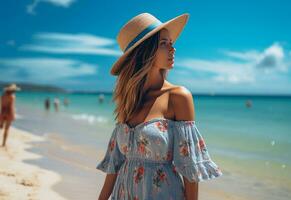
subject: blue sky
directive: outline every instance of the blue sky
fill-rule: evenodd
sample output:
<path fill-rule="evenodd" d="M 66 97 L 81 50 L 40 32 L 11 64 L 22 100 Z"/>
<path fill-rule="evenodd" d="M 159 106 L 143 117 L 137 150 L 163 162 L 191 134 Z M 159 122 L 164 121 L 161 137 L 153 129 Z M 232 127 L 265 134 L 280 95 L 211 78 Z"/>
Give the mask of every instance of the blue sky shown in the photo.
<path fill-rule="evenodd" d="M 254 1 L 211 1 L 207 0 L 201 1 L 188 0 L 184 1 L 152 1 L 132 0 L 124 1 L 47 0 L 3 0 L 0 4 L 0 81 L 17 81 L 57 85 L 72 90 L 93 90 L 112 91 L 116 78 L 109 73 L 112 64 L 122 54 L 115 39 L 119 30 L 123 24 L 136 15 L 145 12 L 151 13 L 164 22 L 183 13 L 189 13 L 190 17 L 187 25 L 175 44 L 176 51 L 174 68 L 169 72 L 168 80 L 174 84 L 183 85 L 194 93 L 277 94 L 291 94 L 291 1 L 260 0 Z"/>

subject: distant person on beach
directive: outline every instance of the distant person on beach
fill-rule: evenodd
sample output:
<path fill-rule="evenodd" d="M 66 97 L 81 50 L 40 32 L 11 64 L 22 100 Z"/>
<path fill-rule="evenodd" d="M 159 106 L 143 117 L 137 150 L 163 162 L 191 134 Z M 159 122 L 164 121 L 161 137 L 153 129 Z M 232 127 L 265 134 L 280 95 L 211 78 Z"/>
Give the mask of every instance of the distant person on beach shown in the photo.
<path fill-rule="evenodd" d="M 116 106 L 114 110 L 116 123 L 108 142 L 104 157 L 95 167 L 107 174 L 98 200 L 108 200 L 111 194 L 111 199 L 170 200 L 198 200 L 198 182 L 212 179 L 221 176 L 222 172 L 210 156 L 204 140 L 196 125 L 193 98 L 191 93 L 186 87 L 175 85 L 166 80 L 167 74 L 174 66 L 174 55 L 176 50 L 173 45 L 186 24 L 189 14 L 184 14 L 166 22 L 162 23 L 152 15 L 148 13 L 143 13 L 134 17 L 122 27 L 117 37 L 117 41 L 123 53 L 113 65 L 111 69 L 111 74 L 117 76 L 113 97 Z"/>
<path fill-rule="evenodd" d="M 55 96 L 54 100 L 53 104 L 54 102 L 54 108 L 57 113 L 59 110 L 60 100 L 56 97 Z"/>
<path fill-rule="evenodd" d="M 50 109 L 50 99 L 48 96 L 45 100 L 44 105 L 45 103 L 45 108 L 48 112 Z"/>
<path fill-rule="evenodd" d="M 104 99 L 105 98 L 103 94 L 100 94 L 98 98 L 99 102 L 99 103 L 103 103 Z"/>
<path fill-rule="evenodd" d="M 4 92 L 2 96 L 1 97 L 1 103 L 0 122 L 0 129 L 4 128 L 4 133 L 2 143 L 3 148 L 6 144 L 7 138 L 9 133 L 9 129 L 11 124 L 15 119 L 15 98 L 16 100 L 15 92 L 20 90 L 20 88 L 15 85 L 17 84 L 12 84 L 4 88 Z"/>
<path fill-rule="evenodd" d="M 245 103 L 245 104 L 247 108 L 251 108 L 252 106 L 252 101 L 251 100 L 247 100 Z"/>
<path fill-rule="evenodd" d="M 63 103 L 65 107 L 68 107 L 69 105 L 69 99 L 68 98 L 64 98 Z"/>

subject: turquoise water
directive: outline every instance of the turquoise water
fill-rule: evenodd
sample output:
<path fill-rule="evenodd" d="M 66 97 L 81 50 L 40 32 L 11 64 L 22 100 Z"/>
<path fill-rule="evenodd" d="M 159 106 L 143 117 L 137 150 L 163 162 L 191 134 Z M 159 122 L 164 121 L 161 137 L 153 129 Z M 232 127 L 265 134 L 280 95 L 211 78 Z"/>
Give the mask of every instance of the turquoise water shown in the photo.
<path fill-rule="evenodd" d="M 205 138 L 207 145 L 212 156 L 221 166 L 221 168 L 226 170 L 230 173 L 238 173 L 242 175 L 257 177 L 257 178 L 269 180 L 280 187 L 284 187 L 291 190 L 291 97 L 265 97 L 251 96 L 247 97 L 237 96 L 194 96 L 195 114 L 195 120 L 200 131 Z M 68 94 L 36 93 L 27 93 L 21 92 L 17 94 L 17 113 L 20 115 L 16 125 L 21 128 L 37 133 L 52 132 L 62 134 L 63 137 L 75 143 L 83 145 L 89 145 L 97 149 L 105 149 L 109 137 L 115 122 L 113 116 L 114 105 L 112 101 L 112 95 L 106 95 L 103 104 L 98 103 L 98 95 L 88 94 Z M 61 101 L 60 111 L 56 113 L 51 105 L 51 109 L 48 113 L 44 111 L 44 99 L 49 96 L 52 101 L 54 97 L 58 97 Z M 63 106 L 62 102 L 65 96 L 71 101 L 68 107 Z M 246 100 L 252 100 L 252 108 L 247 108 L 245 104 Z"/>

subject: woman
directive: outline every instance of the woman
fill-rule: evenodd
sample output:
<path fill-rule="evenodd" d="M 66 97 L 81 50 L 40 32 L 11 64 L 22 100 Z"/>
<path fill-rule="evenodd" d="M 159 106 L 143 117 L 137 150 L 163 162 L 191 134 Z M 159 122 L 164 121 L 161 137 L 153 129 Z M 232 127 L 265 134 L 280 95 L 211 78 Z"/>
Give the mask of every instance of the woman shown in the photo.
<path fill-rule="evenodd" d="M 107 200 L 111 194 L 111 199 L 118 200 L 124 199 L 143 200 L 183 200 L 198 200 L 198 182 L 214 178 L 222 175 L 220 168 L 210 159 L 205 143 L 196 126 L 194 119 L 194 107 L 192 95 L 186 87 L 173 85 L 165 79 L 168 71 L 173 68 L 175 48 L 172 46 L 182 30 L 188 19 L 188 14 L 184 14 L 164 23 L 147 13 L 142 13 L 132 19 L 122 27 L 117 38 L 119 44 L 124 53 L 111 68 L 111 75 L 118 75 L 116 87 L 114 93 L 114 99 L 116 103 L 115 118 L 118 122 L 111 136 L 106 153 L 102 161 L 96 167 L 108 174 L 98 200 Z"/>
<path fill-rule="evenodd" d="M 4 93 L 1 98 L 1 103 L 0 122 L 0 128 L 1 130 L 4 126 L 4 132 L 2 144 L 3 148 L 6 144 L 6 141 L 8 136 L 8 132 L 11 124 L 12 122 L 15 118 L 15 111 L 14 107 L 15 97 L 14 93 L 19 90 L 21 89 L 15 85 L 17 84 L 11 84 L 11 85 L 5 88 L 4 89 Z"/>

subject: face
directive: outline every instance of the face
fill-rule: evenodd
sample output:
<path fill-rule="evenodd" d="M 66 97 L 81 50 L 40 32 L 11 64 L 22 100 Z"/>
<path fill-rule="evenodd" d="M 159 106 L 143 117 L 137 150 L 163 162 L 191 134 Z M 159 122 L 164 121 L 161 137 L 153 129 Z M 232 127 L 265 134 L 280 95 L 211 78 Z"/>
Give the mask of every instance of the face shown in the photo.
<path fill-rule="evenodd" d="M 154 67 L 156 67 L 160 69 L 169 69 L 173 68 L 174 64 L 174 57 L 175 49 L 172 45 L 172 42 L 169 33 L 167 29 L 163 29 L 160 31 L 160 35 L 158 48 L 156 54 L 154 63 Z"/>

